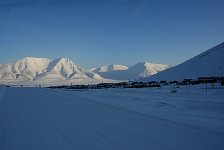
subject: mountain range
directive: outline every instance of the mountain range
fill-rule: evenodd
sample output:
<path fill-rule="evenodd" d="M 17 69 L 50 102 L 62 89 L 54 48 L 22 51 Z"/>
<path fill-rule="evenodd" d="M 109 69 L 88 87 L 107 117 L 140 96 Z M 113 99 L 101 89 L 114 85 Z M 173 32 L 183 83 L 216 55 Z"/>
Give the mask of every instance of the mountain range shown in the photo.
<path fill-rule="evenodd" d="M 17 62 L 10 64 L 0 65 L 0 83 L 3 84 L 8 83 L 13 84 L 20 83 L 29 82 L 30 85 L 38 83 L 67 84 L 75 83 L 80 84 L 92 84 L 104 82 L 118 82 L 131 80 L 132 81 L 139 81 L 139 79 L 144 82 L 155 80 L 175 80 L 192 79 L 196 79 L 199 77 L 224 76 L 224 42 L 188 60 L 176 66 L 172 67 L 170 65 L 158 64 L 146 62 L 138 63 L 130 67 L 123 65 L 116 64 L 107 66 L 103 66 L 96 68 L 86 70 L 73 63 L 70 59 L 64 58 L 60 58 L 52 60 L 47 58 L 41 58 L 27 57 L 17 61 Z"/>
<path fill-rule="evenodd" d="M 86 80 L 104 80 L 102 77 L 97 74 L 93 72 L 89 72 L 79 67 L 70 60 L 65 58 L 61 58 L 53 60 L 51 60 L 47 58 L 39 58 L 27 57 L 20 60 L 13 64 L 9 64 L 3 65 L 0 66 L 0 81 L 11 81 L 9 82 L 18 81 L 54 81 L 75 80 L 79 80 L 77 81 Z"/>
<path fill-rule="evenodd" d="M 52 60 L 47 58 L 42 58 L 26 57 L 14 63 L 10 64 L 0 65 L 0 83 L 19 83 L 27 81 L 31 83 L 31 82 L 36 83 L 43 83 L 43 82 L 47 83 L 51 82 L 52 83 L 64 83 L 62 82 L 70 83 L 74 82 L 79 83 L 90 83 L 97 82 L 95 83 L 104 82 L 118 82 L 115 80 L 127 80 L 130 78 L 134 79 L 139 79 L 139 77 L 147 77 L 165 69 L 169 66 L 167 65 L 154 64 L 146 62 L 137 64 L 131 67 L 129 67 L 122 65 L 115 65 L 103 66 L 98 68 L 94 68 L 89 70 L 86 70 L 73 63 L 70 59 L 64 58 L 60 58 Z"/>
<path fill-rule="evenodd" d="M 138 80 L 141 78 L 143 78 L 148 77 L 166 69 L 170 67 L 170 65 L 158 64 L 146 62 L 140 62 L 142 63 L 138 63 L 130 67 L 125 66 L 121 65 L 115 65 L 105 66 L 98 68 L 90 69 L 95 73 L 96 73 L 105 78 L 117 80 L 132 80 L 130 81 Z"/>

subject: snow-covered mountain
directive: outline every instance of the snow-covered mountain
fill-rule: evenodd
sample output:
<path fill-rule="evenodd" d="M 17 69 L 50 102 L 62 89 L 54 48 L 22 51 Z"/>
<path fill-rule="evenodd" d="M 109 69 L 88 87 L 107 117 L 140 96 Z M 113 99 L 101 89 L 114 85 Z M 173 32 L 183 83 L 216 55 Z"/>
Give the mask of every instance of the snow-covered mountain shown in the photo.
<path fill-rule="evenodd" d="M 153 76 L 148 77 L 145 81 L 154 80 L 175 80 L 192 79 L 196 79 L 199 77 L 224 76 L 224 43 L 222 43 L 200 54 L 193 58 L 174 67 L 168 69 L 157 74 Z"/>
<path fill-rule="evenodd" d="M 160 64 L 156 64 L 145 62 L 141 62 L 143 63 L 138 63 L 133 66 L 129 67 L 121 65 L 115 65 L 105 66 L 95 69 L 90 69 L 94 72 L 105 78 L 116 80 L 138 80 L 136 79 L 147 77 L 157 73 L 166 69 L 170 67 L 169 65 Z"/>
<path fill-rule="evenodd" d="M 129 68 L 127 66 L 115 64 L 114 65 L 104 66 L 97 68 L 90 69 L 91 71 L 96 72 L 108 72 L 117 71 L 126 70 Z"/>
<path fill-rule="evenodd" d="M 38 74 L 39 74 L 43 73 L 46 69 L 48 64 L 49 64 L 50 60 L 46 58 L 35 58 L 27 57 L 18 61 L 14 64 L 8 64 L 0 66 L 0 79 L 16 80 L 17 79 L 32 80 Z"/>
<path fill-rule="evenodd" d="M 115 64 L 115 65 L 104 66 L 97 68 L 92 69 L 87 71 L 79 67 L 70 60 L 66 58 L 61 58 L 53 60 L 46 58 L 42 58 L 26 57 L 12 64 L 6 64 L 0 66 L 0 81 L 11 81 L 9 82 L 18 81 L 33 81 L 38 83 L 41 82 L 50 82 L 55 83 L 54 82 L 68 81 L 68 83 L 75 81 L 85 81 L 89 82 L 98 81 L 103 82 L 101 81 L 125 80 L 129 80 L 129 79 L 133 80 L 145 77 L 155 74 L 169 67 L 169 65 L 155 64 L 150 63 L 146 62 L 137 64 L 133 66 L 129 67 L 122 65 Z"/>
<path fill-rule="evenodd" d="M 86 71 L 83 69 L 79 67 L 70 60 L 66 58 L 61 58 L 53 60 L 51 60 L 47 58 L 39 58 L 27 57 L 20 60 L 13 64 L 8 64 L 0 66 L 0 80 L 4 80 L 4 81 L 8 80 L 13 81 L 17 80 L 28 81 L 38 81 L 42 80 L 44 81 L 53 80 L 57 81 L 62 80 L 92 80 L 104 80 L 101 76 L 93 72 Z"/>

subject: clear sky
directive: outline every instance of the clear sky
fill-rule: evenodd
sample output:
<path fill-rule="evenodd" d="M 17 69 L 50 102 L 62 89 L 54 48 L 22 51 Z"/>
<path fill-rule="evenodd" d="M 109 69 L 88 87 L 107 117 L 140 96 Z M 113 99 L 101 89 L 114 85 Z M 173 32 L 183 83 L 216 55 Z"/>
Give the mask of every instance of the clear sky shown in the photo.
<path fill-rule="evenodd" d="M 184 61 L 224 41 L 224 0 L 125 0 L 0 0 L 0 64 L 13 62 L 26 56 L 54 58 L 63 57 L 70 58 L 77 64 L 85 68 L 97 67 L 102 65 L 117 64 L 132 65 L 138 62 L 147 61 L 175 65 Z"/>

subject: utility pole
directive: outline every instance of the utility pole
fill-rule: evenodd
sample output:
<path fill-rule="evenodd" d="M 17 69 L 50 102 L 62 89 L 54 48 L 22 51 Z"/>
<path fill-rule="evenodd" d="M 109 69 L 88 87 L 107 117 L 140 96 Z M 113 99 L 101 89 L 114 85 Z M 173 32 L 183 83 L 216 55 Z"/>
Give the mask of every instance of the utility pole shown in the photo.
<path fill-rule="evenodd" d="M 206 94 L 207 92 L 207 82 L 206 84 Z"/>

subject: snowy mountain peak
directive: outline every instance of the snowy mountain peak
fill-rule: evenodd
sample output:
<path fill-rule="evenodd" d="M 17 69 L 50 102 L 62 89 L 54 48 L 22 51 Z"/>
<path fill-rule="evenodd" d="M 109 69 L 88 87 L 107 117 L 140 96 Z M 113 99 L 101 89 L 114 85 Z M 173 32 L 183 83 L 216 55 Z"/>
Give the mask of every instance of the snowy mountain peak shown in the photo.
<path fill-rule="evenodd" d="M 103 66 L 99 68 L 90 70 L 92 71 L 102 76 L 102 77 L 117 80 L 126 80 L 130 79 L 134 80 L 135 79 L 139 79 L 139 77 L 147 77 L 151 75 L 155 74 L 168 68 L 169 68 L 169 65 L 157 64 L 150 63 L 146 62 L 141 62 L 129 67 L 122 65 L 117 65 Z"/>
<path fill-rule="evenodd" d="M 147 62 L 142 62 L 138 63 L 128 69 L 132 70 L 132 72 L 137 72 L 139 73 L 139 77 L 147 77 L 153 75 L 166 69 L 170 67 L 170 65 L 160 64 L 151 63 Z"/>
<path fill-rule="evenodd" d="M 74 68 L 77 68 L 77 65 L 73 63 L 70 59 L 64 58 L 60 58 L 53 60 L 50 65 L 49 68 L 49 69 L 57 71 L 61 71 L 59 70 L 63 69 L 71 72 L 72 70 L 73 72 Z"/>
<path fill-rule="evenodd" d="M 17 62 L 30 63 L 30 64 L 35 63 L 33 64 L 45 61 L 50 61 L 50 59 L 46 58 L 40 58 L 30 57 L 26 57 L 24 58 L 23 58 L 17 61 Z"/>
<path fill-rule="evenodd" d="M 128 67 L 123 65 L 113 64 L 114 65 L 109 65 L 108 70 L 108 71 L 112 71 L 123 70 L 127 70 L 128 68 Z"/>
<path fill-rule="evenodd" d="M 90 70 L 92 71 L 97 72 L 110 72 L 114 71 L 127 70 L 128 68 L 129 67 L 122 65 L 115 64 L 107 66 L 102 66 L 98 68 L 94 68 Z"/>
<path fill-rule="evenodd" d="M 66 63 L 72 65 L 70 64 L 75 64 L 72 62 L 73 61 L 67 58 L 62 58 L 64 57 L 56 59 L 56 61 L 57 61 L 64 64 Z"/>
<path fill-rule="evenodd" d="M 79 67 L 75 64 L 69 59 L 65 58 L 59 58 L 50 62 L 50 63 L 47 69 L 47 72 L 44 73 L 39 76 L 36 77 L 35 80 L 44 79 L 51 79 L 68 80 L 66 79 L 73 80 L 80 80 L 91 79 L 95 79 L 94 76 L 89 76 L 87 72 L 83 69 Z M 101 78 L 102 80 L 102 77 Z"/>
<path fill-rule="evenodd" d="M 13 69 L 13 73 L 17 74 L 17 77 L 15 78 L 27 77 L 27 79 L 32 79 L 38 74 L 42 73 L 46 70 L 46 66 L 49 64 L 50 60 L 45 58 L 39 58 L 28 57 L 24 58 L 16 62 L 12 67 Z"/>

